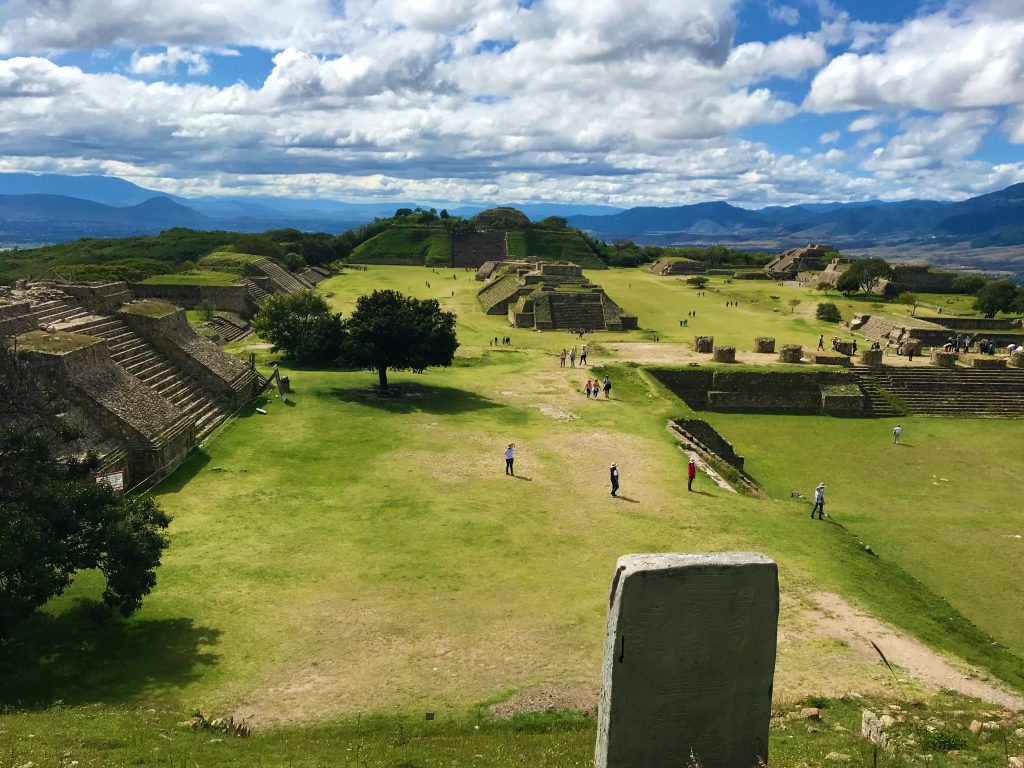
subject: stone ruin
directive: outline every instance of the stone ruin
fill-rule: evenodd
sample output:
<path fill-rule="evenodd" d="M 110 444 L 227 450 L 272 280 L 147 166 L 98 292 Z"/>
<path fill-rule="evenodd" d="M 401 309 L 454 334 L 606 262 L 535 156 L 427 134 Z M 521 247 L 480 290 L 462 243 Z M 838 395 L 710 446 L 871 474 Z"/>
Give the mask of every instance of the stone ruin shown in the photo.
<path fill-rule="evenodd" d="M 755 337 L 754 350 L 757 353 L 774 354 L 775 352 L 776 339 L 773 337 Z"/>
<path fill-rule="evenodd" d="M 695 352 L 708 354 L 713 353 L 714 345 L 714 338 L 709 336 L 696 336 L 694 340 L 694 346 Z"/>
<path fill-rule="evenodd" d="M 491 277 L 478 292 L 478 299 L 486 313 L 496 315 L 507 314 L 511 326 L 544 330 L 572 330 L 576 329 L 620 331 L 637 329 L 637 317 L 627 313 L 606 294 L 603 288 L 590 282 L 583 276 L 582 267 L 574 264 L 556 263 L 543 263 L 532 265 L 512 263 L 492 271 Z"/>
<path fill-rule="evenodd" d="M 713 350 L 713 358 L 714 362 L 732 363 L 736 362 L 736 351 L 735 347 L 725 346 L 716 346 Z"/>
<path fill-rule="evenodd" d="M 765 271 L 771 279 L 782 280 L 795 280 L 800 272 L 819 271 L 823 269 L 825 259 L 835 251 L 835 247 L 830 244 L 815 243 L 799 248 L 789 249 L 774 259 L 765 266 Z"/>
<path fill-rule="evenodd" d="M 661 276 L 673 276 L 707 274 L 707 266 L 702 262 L 686 259 L 660 259 L 652 263 L 648 270 L 650 273 Z"/>
<path fill-rule="evenodd" d="M 757 553 L 719 553 L 715 554 L 635 554 L 619 558 L 612 581 L 605 637 L 595 759 L 595 768 L 651 768 L 692 764 L 710 768 L 754 768 L 768 763 L 768 741 L 776 650 L 779 597 L 777 564 Z"/>
<path fill-rule="evenodd" d="M 16 289 L 0 289 L 0 341 L 11 345 L 29 361 L 30 366 L 66 392 L 88 439 L 83 449 L 97 453 L 104 472 L 121 472 L 125 486 L 165 476 L 236 410 L 259 393 L 261 378 L 253 368 L 224 352 L 213 341 L 195 332 L 186 320 L 184 309 L 156 299 L 139 299 L 125 283 L 85 284 L 20 281 Z"/>

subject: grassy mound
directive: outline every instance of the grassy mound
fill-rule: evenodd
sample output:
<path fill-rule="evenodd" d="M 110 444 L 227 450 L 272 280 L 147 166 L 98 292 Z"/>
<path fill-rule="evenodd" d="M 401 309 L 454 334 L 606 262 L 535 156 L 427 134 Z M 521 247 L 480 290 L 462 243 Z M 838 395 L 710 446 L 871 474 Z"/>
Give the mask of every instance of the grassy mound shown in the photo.
<path fill-rule="evenodd" d="M 451 262 L 451 248 L 450 237 L 446 231 L 433 227 L 397 226 L 386 230 L 356 247 L 349 258 L 352 262 L 370 264 L 392 264 L 418 266 L 449 266 Z"/>

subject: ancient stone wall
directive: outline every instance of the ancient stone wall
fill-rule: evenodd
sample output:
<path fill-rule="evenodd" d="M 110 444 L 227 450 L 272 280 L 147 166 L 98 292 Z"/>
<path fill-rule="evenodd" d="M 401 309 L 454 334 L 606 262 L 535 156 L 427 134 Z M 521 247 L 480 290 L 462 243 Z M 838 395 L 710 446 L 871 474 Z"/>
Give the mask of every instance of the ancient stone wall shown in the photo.
<path fill-rule="evenodd" d="M 37 324 L 29 302 L 19 302 L 0 305 L 0 339 L 6 337 L 17 336 L 35 329 Z"/>
<path fill-rule="evenodd" d="M 673 421 L 684 433 L 703 446 L 709 451 L 730 465 L 742 472 L 744 467 L 744 457 L 736 453 L 733 445 L 726 440 L 706 421 L 699 419 L 678 419 Z"/>
<path fill-rule="evenodd" d="M 75 298 L 80 305 L 90 310 L 105 313 L 114 311 L 123 304 L 133 300 L 133 296 L 126 282 L 116 282 L 104 284 L 70 284 L 60 283 L 53 286 Z"/>
<path fill-rule="evenodd" d="M 205 301 L 212 305 L 214 309 L 236 313 L 246 318 L 250 318 L 258 308 L 254 301 L 249 297 L 247 285 L 222 286 L 153 284 L 132 284 L 131 289 L 137 298 L 158 298 L 188 309 L 194 309 Z"/>
<path fill-rule="evenodd" d="M 851 385 L 856 388 L 856 380 L 847 371 L 797 370 L 764 369 L 759 371 L 690 367 L 684 368 L 651 368 L 648 372 L 696 411 L 703 409 L 725 412 L 823 414 L 823 388 L 829 386 Z"/>
<path fill-rule="evenodd" d="M 823 414 L 837 416 L 860 416 L 864 414 L 865 408 L 865 397 L 859 386 L 855 383 L 825 385 L 821 387 L 821 409 Z"/>

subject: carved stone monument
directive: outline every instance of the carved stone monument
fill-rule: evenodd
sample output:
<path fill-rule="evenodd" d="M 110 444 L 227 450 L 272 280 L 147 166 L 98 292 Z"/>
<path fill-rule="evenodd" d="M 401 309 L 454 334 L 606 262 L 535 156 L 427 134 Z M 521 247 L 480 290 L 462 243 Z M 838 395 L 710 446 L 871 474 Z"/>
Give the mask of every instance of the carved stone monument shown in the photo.
<path fill-rule="evenodd" d="M 619 558 L 609 600 L 595 758 L 596 768 L 649 768 L 689 764 L 691 758 L 703 768 L 754 768 L 767 758 L 779 602 L 777 566 L 771 559 L 757 553 L 724 553 L 716 554 L 634 554 Z"/>

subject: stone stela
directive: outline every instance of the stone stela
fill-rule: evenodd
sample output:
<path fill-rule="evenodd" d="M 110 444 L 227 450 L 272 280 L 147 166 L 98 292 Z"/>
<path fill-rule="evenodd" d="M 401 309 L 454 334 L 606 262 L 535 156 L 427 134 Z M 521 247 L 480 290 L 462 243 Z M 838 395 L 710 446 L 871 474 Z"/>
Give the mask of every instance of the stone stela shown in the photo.
<path fill-rule="evenodd" d="M 754 768 L 767 760 L 779 601 L 777 564 L 757 553 L 722 553 L 718 554 L 633 554 L 618 559 L 609 600 L 595 758 L 596 768 L 636 768 L 697 765 L 706 768 Z"/>

